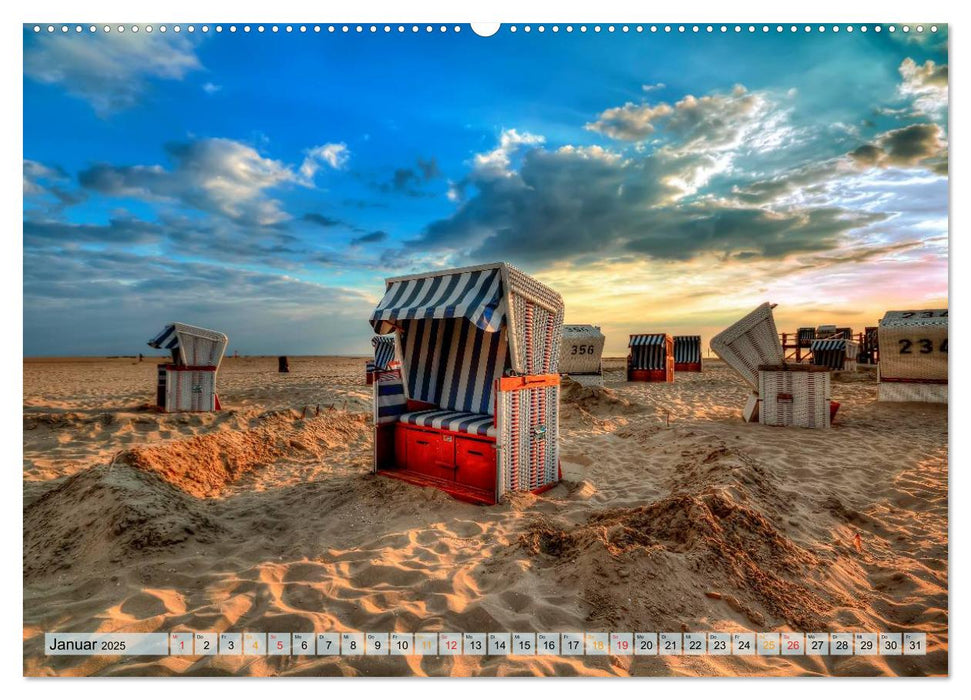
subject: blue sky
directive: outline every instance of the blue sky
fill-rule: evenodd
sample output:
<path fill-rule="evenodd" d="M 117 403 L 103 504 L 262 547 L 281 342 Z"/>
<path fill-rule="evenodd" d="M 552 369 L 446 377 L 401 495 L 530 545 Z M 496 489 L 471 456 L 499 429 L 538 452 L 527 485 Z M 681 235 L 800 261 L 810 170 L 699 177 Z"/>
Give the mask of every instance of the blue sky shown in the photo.
<path fill-rule="evenodd" d="M 249 354 L 367 353 L 369 312 L 383 292 L 383 277 L 445 266 L 506 260 L 540 277 L 565 295 L 568 321 L 604 325 L 610 352 L 621 352 L 627 333 L 660 330 L 711 334 L 766 298 L 776 302 L 780 326 L 835 322 L 870 326 L 886 308 L 947 304 L 947 30 L 922 34 L 842 32 L 699 33 L 502 31 L 490 38 L 455 32 L 233 33 L 221 32 L 36 33 L 24 28 L 24 351 L 26 355 L 131 354 L 170 319 L 218 328 L 231 336 L 230 349 Z"/>

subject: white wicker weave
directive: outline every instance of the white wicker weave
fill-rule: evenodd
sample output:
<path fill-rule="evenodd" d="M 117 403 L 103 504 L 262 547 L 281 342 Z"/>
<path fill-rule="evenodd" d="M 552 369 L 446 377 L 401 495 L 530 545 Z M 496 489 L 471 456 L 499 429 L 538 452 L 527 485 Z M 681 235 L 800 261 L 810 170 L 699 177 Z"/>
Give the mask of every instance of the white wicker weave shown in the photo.
<path fill-rule="evenodd" d="M 558 371 L 565 374 L 599 374 L 601 370 L 601 360 L 605 341 L 605 337 L 598 327 L 591 325 L 571 325 L 563 326 Z"/>
<path fill-rule="evenodd" d="M 939 384 L 892 382 L 880 382 L 878 386 L 878 402 L 899 402 L 948 403 L 948 384 Z"/>
<path fill-rule="evenodd" d="M 808 428 L 830 428 L 830 373 L 819 368 L 805 365 L 791 365 L 784 368 L 778 367 L 760 369 L 758 373 L 761 404 L 759 411 L 759 422 L 766 425 L 803 427 Z"/>
<path fill-rule="evenodd" d="M 758 366 L 763 365 L 774 365 L 783 363 L 783 350 L 772 312 L 772 305 L 764 303 L 744 317 L 711 339 L 711 348 L 755 390 L 759 387 Z"/>

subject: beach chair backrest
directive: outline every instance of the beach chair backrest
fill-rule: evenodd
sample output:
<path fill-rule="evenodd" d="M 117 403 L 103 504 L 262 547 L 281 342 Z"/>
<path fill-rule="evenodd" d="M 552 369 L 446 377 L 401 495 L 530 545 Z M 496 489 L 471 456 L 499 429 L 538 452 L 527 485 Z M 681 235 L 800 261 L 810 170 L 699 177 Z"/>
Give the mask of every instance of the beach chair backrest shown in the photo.
<path fill-rule="evenodd" d="M 653 334 L 635 334 L 630 336 L 629 344 L 630 352 L 630 368 L 636 370 L 665 370 L 668 356 L 668 348 L 673 342 L 667 334 Z"/>
<path fill-rule="evenodd" d="M 171 350 L 175 364 L 187 366 L 208 367 L 218 367 L 228 344 L 228 337 L 221 332 L 176 322 L 168 325 L 161 332 L 148 342 L 149 347 Z"/>
<path fill-rule="evenodd" d="M 674 352 L 675 362 L 679 364 L 700 363 L 702 359 L 701 344 L 701 336 L 697 335 L 683 336 L 674 336 Z"/>
<path fill-rule="evenodd" d="M 747 383 L 754 389 L 758 390 L 759 385 L 758 366 L 763 365 L 778 365 L 783 363 L 784 353 L 772 312 L 772 304 L 764 303 L 711 339 L 711 349 Z"/>

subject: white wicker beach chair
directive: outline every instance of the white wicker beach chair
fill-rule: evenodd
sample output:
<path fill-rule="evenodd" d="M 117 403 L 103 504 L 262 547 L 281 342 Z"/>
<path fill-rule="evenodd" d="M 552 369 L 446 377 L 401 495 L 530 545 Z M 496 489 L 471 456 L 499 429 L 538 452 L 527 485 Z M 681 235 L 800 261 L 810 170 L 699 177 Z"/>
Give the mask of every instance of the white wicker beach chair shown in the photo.
<path fill-rule="evenodd" d="M 157 335 L 148 342 L 148 346 L 171 351 L 173 362 L 159 366 L 156 398 L 157 408 L 169 412 L 203 412 L 219 410 L 219 401 L 216 389 L 216 375 L 228 343 L 228 337 L 221 332 L 176 322 L 168 325 Z"/>
<path fill-rule="evenodd" d="M 932 310 L 892 311 L 886 313 L 879 323 L 878 330 L 879 361 L 878 368 L 878 400 L 892 402 L 917 402 L 948 403 L 948 309 Z"/>

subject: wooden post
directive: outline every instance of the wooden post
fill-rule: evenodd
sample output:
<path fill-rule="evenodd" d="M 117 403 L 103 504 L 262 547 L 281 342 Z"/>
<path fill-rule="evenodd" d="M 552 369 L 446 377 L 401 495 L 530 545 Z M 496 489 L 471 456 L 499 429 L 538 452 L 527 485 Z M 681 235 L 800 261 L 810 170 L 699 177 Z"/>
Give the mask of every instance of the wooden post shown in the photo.
<path fill-rule="evenodd" d="M 278 356 L 278 373 L 289 373 L 289 365 L 287 356 Z"/>

